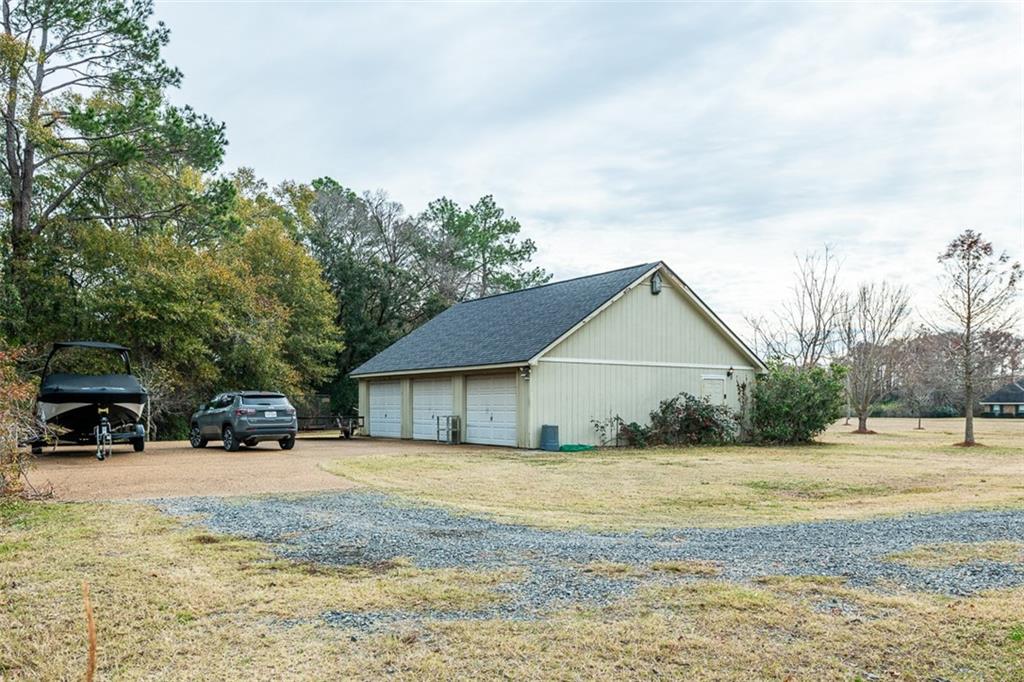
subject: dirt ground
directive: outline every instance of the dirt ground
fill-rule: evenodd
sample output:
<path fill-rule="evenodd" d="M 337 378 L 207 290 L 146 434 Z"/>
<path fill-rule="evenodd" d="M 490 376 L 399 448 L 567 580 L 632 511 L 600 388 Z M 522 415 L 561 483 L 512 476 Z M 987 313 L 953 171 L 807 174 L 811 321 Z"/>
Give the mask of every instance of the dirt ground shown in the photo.
<path fill-rule="evenodd" d="M 283 451 L 272 441 L 231 453 L 213 443 L 204 449 L 194 449 L 185 441 L 147 443 L 146 452 L 134 453 L 129 445 L 115 446 L 113 455 L 105 461 L 97 461 L 92 447 L 62 447 L 45 451 L 29 474 L 30 483 L 39 490 L 51 485 L 57 498 L 65 500 L 112 500 L 199 495 L 242 495 L 262 493 L 284 493 L 349 489 L 357 484 L 323 470 L 323 465 L 351 454 L 394 453 L 398 448 L 403 452 L 427 452 L 438 448 L 437 444 L 375 439 L 342 440 L 335 437 L 301 437 L 292 451 Z"/>

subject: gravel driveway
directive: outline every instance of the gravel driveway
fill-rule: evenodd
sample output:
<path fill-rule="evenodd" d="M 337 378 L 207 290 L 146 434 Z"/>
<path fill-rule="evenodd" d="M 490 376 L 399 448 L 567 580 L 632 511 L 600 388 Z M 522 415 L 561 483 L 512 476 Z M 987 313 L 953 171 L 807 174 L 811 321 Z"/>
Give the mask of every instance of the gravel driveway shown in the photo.
<path fill-rule="evenodd" d="M 524 581 L 502 585 L 509 600 L 484 612 L 428 614 L 438 618 L 488 617 L 529 618 L 546 609 L 574 602 L 603 603 L 630 593 L 640 582 L 669 578 L 652 576 L 608 577 L 582 570 L 588 562 L 607 561 L 645 567 L 656 561 L 683 560 L 715 561 L 721 568 L 721 578 L 743 582 L 762 575 L 824 575 L 845 577 L 850 584 L 864 586 L 884 579 L 909 588 L 963 596 L 983 589 L 1024 584 L 1024 566 L 984 561 L 932 569 L 916 568 L 882 560 L 884 555 L 927 543 L 1008 540 L 1024 541 L 1024 510 L 958 512 L 853 522 L 835 521 L 727 529 L 675 529 L 652 533 L 628 533 L 543 530 L 454 514 L 439 508 L 403 503 L 382 494 L 350 491 L 300 496 L 235 499 L 200 497 L 154 500 L 163 512 L 177 516 L 202 515 L 191 522 L 212 530 L 270 543 L 276 553 L 291 559 L 337 565 L 374 563 L 405 556 L 422 568 L 461 567 L 479 569 L 522 567 L 529 573 Z M 324 617 L 342 625 L 365 626 L 409 616 L 395 613 L 363 614 L 333 612 Z"/>
<path fill-rule="evenodd" d="M 119 445 L 105 462 L 96 461 L 95 448 L 72 446 L 47 449 L 28 471 L 29 482 L 38 489 L 51 487 L 58 498 L 65 500 L 109 500 L 165 498 L 180 496 L 209 495 L 240 496 L 244 495 L 332 491 L 352 488 L 354 483 L 325 471 L 324 466 L 348 455 L 391 454 L 396 452 L 429 453 L 443 446 L 426 442 L 360 438 L 344 440 L 324 435 L 302 434 L 293 450 L 282 451 L 274 441 L 244 448 L 237 452 L 225 452 L 218 442 L 201 449 L 193 449 L 187 441 L 164 441 L 147 443 L 145 453 L 134 453 L 130 446 Z M 474 446 L 456 446 L 471 451 Z"/>

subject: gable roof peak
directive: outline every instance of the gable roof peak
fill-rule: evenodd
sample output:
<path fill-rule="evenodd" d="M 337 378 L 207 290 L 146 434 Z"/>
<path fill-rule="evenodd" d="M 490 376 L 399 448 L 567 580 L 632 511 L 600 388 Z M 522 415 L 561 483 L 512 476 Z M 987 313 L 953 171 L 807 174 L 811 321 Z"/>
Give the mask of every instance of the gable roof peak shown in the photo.
<path fill-rule="evenodd" d="M 639 270 L 642 268 L 655 269 L 653 268 L 664 264 L 660 261 L 645 263 L 625 267 L 603 272 L 579 276 L 558 281 L 548 282 L 530 287 L 509 291 L 490 294 L 471 299 L 454 304 L 455 305 L 460 305 L 493 299 L 498 297 L 515 295 L 540 289 L 567 284 L 581 280 L 609 275 L 625 271 Z"/>
<path fill-rule="evenodd" d="M 526 364 L 536 355 L 636 281 L 654 269 L 659 263 L 646 263 L 639 265 L 550 283 L 516 291 L 493 295 L 455 304 L 387 348 L 351 372 L 352 376 L 509 364 Z"/>

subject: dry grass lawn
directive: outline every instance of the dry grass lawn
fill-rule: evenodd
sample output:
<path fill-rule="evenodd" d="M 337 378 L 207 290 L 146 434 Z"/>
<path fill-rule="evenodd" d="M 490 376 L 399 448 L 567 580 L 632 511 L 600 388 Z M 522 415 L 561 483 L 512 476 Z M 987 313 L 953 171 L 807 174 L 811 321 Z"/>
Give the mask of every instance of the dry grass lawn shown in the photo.
<path fill-rule="evenodd" d="M 767 577 L 748 587 L 709 580 L 683 580 L 642 588 L 633 598 L 602 608 L 574 608 L 534 621 L 497 620 L 411 623 L 373 634 L 327 626 L 319 615 L 326 610 L 469 608 L 498 598 L 492 588 L 520 575 L 418 570 L 401 562 L 363 569 L 331 570 L 275 560 L 263 546 L 186 529 L 148 507 L 129 505 L 23 503 L 0 506 L 0 679 L 80 679 L 85 671 L 86 645 L 80 580 L 90 581 L 98 628 L 98 679 L 246 680 L 251 679 L 453 679 L 457 678 L 570 679 L 668 678 L 706 680 L 936 680 L 1024 680 L 1024 589 L 1002 590 L 959 599 L 897 591 L 882 593 L 849 588 L 840 579 Z M 594 569 L 628 577 L 628 571 L 605 565 Z"/>
<path fill-rule="evenodd" d="M 800 447 L 754 447 L 744 446 L 600 451 L 576 453 L 512 452 L 498 449 L 454 450 L 426 454 L 418 452 L 348 456 L 330 463 L 329 470 L 359 484 L 469 513 L 546 527 L 584 527 L 618 529 L 682 526 L 732 526 L 826 519 L 853 519 L 913 512 L 1024 506 L 1024 420 L 976 419 L 977 438 L 985 447 L 964 448 L 953 445 L 962 438 L 962 419 L 925 420 L 925 431 L 915 431 L 916 419 L 874 419 L 869 422 L 878 435 L 852 434 L 852 426 L 835 425 L 815 445 Z"/>
<path fill-rule="evenodd" d="M 1024 586 L 955 599 L 882 585 L 870 590 L 851 587 L 840 578 L 766 576 L 746 585 L 723 582 L 714 562 L 672 561 L 639 568 L 606 561 L 585 568 L 610 580 L 657 576 L 628 598 L 604 607 L 578 606 L 530 620 L 414 620 L 370 632 L 330 626 L 322 615 L 331 611 L 418 613 L 475 609 L 502 599 L 500 586 L 528 578 L 521 571 L 423 570 L 400 559 L 368 567 L 337 569 L 280 560 L 265 545 L 197 531 L 144 505 L 85 503 L 0 503 L 0 680 L 82 679 L 87 659 L 81 580 L 89 581 L 98 629 L 99 680 L 402 679 L 510 679 L 877 680 L 1024 680 Z M 546 526 L 622 528 L 732 525 L 982 507 L 1024 507 L 1024 422 L 978 421 L 979 437 L 988 447 L 967 450 L 950 446 L 957 438 L 958 420 L 928 421 L 926 432 L 913 431 L 910 420 L 872 420 L 878 436 L 858 436 L 837 425 L 818 446 L 791 449 L 742 447 L 548 454 L 496 450 L 355 454 L 331 464 L 334 471 L 361 484 L 460 510 Z M 1020 556 L 1015 542 L 921 546 L 889 559 L 924 566 Z"/>
<path fill-rule="evenodd" d="M 248 677 L 271 678 L 290 671 L 303 656 L 322 656 L 327 645 L 349 639 L 339 631 L 326 638 L 313 635 L 325 611 L 428 610 L 477 609 L 500 598 L 493 587 L 523 577 L 516 571 L 420 570 L 401 560 L 375 566 L 338 569 L 277 559 L 263 544 L 187 529 L 148 506 L 89 503 L 0 503 L 0 680 L 21 676 L 37 679 L 63 679 L 84 670 L 84 620 L 80 581 L 88 580 L 96 615 L 104 671 L 115 678 L 214 679 L 221 677 L 237 679 L 234 669 L 250 669 Z"/>
<path fill-rule="evenodd" d="M 994 541 L 992 542 L 962 543 L 942 543 L 921 545 L 907 551 L 889 554 L 886 558 L 891 561 L 916 567 L 933 568 L 984 561 L 1024 564 L 1024 542 Z"/>

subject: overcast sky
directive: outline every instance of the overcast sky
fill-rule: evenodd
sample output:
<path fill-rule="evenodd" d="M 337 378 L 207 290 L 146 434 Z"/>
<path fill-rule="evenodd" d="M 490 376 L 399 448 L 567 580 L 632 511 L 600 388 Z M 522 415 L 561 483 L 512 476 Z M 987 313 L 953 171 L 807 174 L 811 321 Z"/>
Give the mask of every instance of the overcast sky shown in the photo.
<path fill-rule="evenodd" d="M 539 247 L 536 261 L 560 279 L 661 258 L 730 323 L 743 328 L 742 315 L 774 307 L 790 286 L 794 254 L 830 243 L 843 258 L 847 284 L 884 277 L 909 284 L 922 308 L 935 284 L 937 252 L 964 227 L 974 227 L 1019 258 L 1024 250 L 1024 35 L 1020 4 L 619 4 L 402 4 L 157 2 L 157 14 L 173 31 L 167 59 L 186 73 L 176 99 L 225 122 L 230 143 L 224 169 L 249 166 L 272 183 L 328 175 L 357 190 L 384 188 L 414 213 L 442 194 L 466 204 L 487 193 L 520 221 Z"/>

